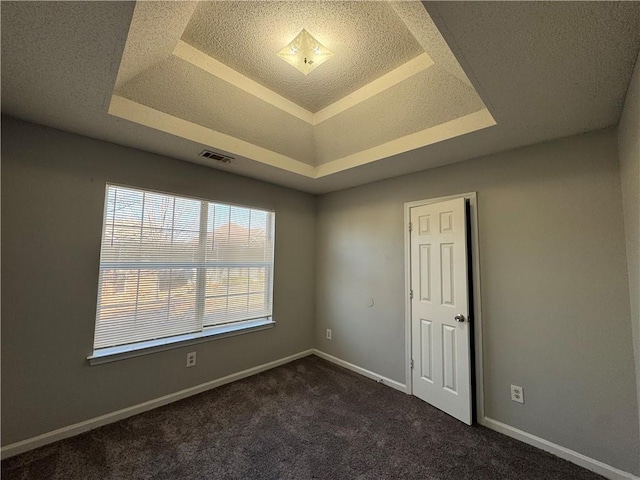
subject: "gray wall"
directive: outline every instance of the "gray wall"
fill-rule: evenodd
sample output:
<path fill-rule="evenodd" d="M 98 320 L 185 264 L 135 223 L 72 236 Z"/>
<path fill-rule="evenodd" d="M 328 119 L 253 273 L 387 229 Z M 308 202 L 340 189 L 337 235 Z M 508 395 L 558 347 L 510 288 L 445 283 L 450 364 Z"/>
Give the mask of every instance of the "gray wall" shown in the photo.
<path fill-rule="evenodd" d="M 638 388 L 638 401 L 640 409 L 640 55 L 639 55 L 629 87 L 621 119 L 618 128 L 618 138 L 624 214 L 628 271 L 632 326 L 636 367 L 636 380 Z"/>
<path fill-rule="evenodd" d="M 403 203 L 471 191 L 478 191 L 484 346 L 485 415 L 626 471 L 640 473 L 637 402 L 632 347 L 621 192 L 615 131 L 602 131 L 520 149 L 322 196 L 318 205 L 316 345 L 319 349 L 404 384 L 404 298 Z M 510 401 L 510 383 L 524 386 L 526 403 L 522 405 Z M 325 340 L 325 328 L 333 328 L 333 341 Z M 376 300 L 372 309 L 365 306 L 369 296 Z"/>
<path fill-rule="evenodd" d="M 312 347 L 315 285 L 315 198 L 310 195 L 175 160 L 3 117 L 2 122 L 2 375 L 2 444 L 5 445 L 161 396 L 305 350 Z M 276 233 L 274 315 L 277 325 L 271 329 L 92 367 L 85 360 L 92 350 L 104 195 L 107 181 L 272 209 L 276 211 Z M 186 351 L 198 352 L 197 367 L 185 368 Z"/>
<path fill-rule="evenodd" d="M 2 132 L 2 273 L 4 277 L 2 311 L 2 445 L 8 444 L 151 399 L 316 346 L 325 352 L 404 383 L 403 202 L 470 191 L 478 191 L 484 330 L 486 415 L 629 472 L 640 473 L 637 405 L 632 348 L 620 177 L 615 131 L 605 131 L 560 140 L 322 196 L 317 203 L 313 196 L 221 172 L 3 117 Z M 92 348 L 104 187 L 109 181 L 276 209 L 277 229 L 274 329 L 92 367 L 85 360 Z M 509 383 L 525 386 L 525 406 L 509 401 Z M 198 350 L 198 367 L 185 369 L 185 352 Z M 324 340 L 324 329 L 333 328 L 333 341 Z M 373 308 L 366 307 L 369 297 L 376 299 Z"/>

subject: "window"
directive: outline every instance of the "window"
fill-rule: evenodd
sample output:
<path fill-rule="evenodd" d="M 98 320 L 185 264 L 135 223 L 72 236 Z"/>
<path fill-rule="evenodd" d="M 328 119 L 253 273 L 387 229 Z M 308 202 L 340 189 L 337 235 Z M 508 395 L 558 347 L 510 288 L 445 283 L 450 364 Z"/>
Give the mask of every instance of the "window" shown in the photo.
<path fill-rule="evenodd" d="M 102 239 L 94 349 L 94 356 L 121 352 L 124 345 L 129 350 L 158 345 L 157 340 L 166 339 L 165 343 L 201 337 L 220 331 L 227 325 L 252 326 L 259 318 L 271 321 L 272 307 L 274 229 L 274 212 L 112 185 L 107 185 Z"/>

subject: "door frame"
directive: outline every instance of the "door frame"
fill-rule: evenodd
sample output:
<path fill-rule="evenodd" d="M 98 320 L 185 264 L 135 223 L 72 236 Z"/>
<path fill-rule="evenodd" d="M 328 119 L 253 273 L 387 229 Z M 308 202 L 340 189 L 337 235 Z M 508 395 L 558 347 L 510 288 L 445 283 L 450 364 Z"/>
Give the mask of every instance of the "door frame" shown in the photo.
<path fill-rule="evenodd" d="M 469 223 L 471 243 L 472 274 L 471 285 L 473 296 L 472 316 L 474 337 L 473 342 L 475 382 L 471 382 L 474 387 L 476 423 L 481 423 L 484 418 L 484 413 L 482 335 L 481 294 L 478 222 L 477 203 L 477 192 L 469 192 L 404 203 L 404 212 L 405 302 L 405 368 L 406 390 L 407 394 L 413 394 L 413 384 L 411 364 L 412 344 L 412 329 L 410 289 L 411 285 L 411 260 L 410 241 L 411 237 L 409 229 L 410 217 L 410 208 L 461 198 L 469 201 Z"/>

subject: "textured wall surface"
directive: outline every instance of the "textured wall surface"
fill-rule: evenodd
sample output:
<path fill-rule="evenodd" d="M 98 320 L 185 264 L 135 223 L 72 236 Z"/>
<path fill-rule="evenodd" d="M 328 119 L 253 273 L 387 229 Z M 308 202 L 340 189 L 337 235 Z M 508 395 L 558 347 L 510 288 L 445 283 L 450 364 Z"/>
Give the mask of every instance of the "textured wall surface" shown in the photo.
<path fill-rule="evenodd" d="M 2 117 L 2 345 L 2 444 L 5 445 L 152 399 L 311 348 L 315 285 L 315 198 L 310 195 L 143 152 Z M 104 197 L 106 181 L 276 210 L 276 237 L 274 293 L 275 328 L 91 367 L 85 359 L 92 352 Z M 185 352 L 198 352 L 197 367 L 185 369 Z"/>
<path fill-rule="evenodd" d="M 624 227 L 615 132 L 605 131 L 555 141 L 321 196 L 318 208 L 318 257 L 316 345 L 324 351 L 404 384 L 404 290 L 403 203 L 471 191 L 478 191 L 479 233 L 482 290 L 485 408 L 487 416 L 626 471 L 639 474 L 640 446 L 626 270 Z M 524 386 L 526 403 L 522 405 L 510 401 L 509 384 Z M 324 339 L 325 328 L 333 328 L 333 341 Z M 366 306 L 370 296 L 376 301 L 373 307 Z"/>
<path fill-rule="evenodd" d="M 639 55 L 629 87 L 622 116 L 618 128 L 618 141 L 622 187 L 625 227 L 628 271 L 632 326 L 636 367 L 636 380 L 638 388 L 638 405 L 640 410 L 640 57 Z"/>

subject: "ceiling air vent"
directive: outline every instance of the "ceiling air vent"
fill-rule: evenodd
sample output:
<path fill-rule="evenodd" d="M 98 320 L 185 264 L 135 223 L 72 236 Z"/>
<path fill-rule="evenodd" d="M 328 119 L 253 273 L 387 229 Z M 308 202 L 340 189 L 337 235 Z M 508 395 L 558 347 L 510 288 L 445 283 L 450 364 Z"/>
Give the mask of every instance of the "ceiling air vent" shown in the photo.
<path fill-rule="evenodd" d="M 233 157 L 227 156 L 211 151 L 207 150 L 203 150 L 199 155 L 199 156 L 207 158 L 228 164 L 233 160 Z"/>

